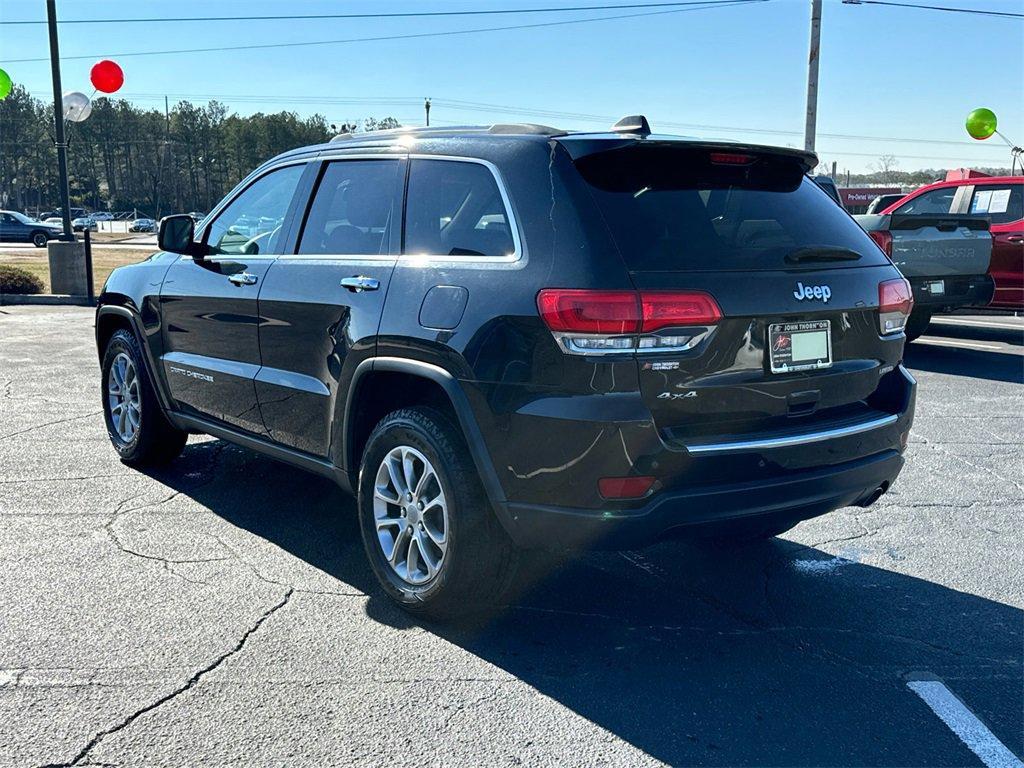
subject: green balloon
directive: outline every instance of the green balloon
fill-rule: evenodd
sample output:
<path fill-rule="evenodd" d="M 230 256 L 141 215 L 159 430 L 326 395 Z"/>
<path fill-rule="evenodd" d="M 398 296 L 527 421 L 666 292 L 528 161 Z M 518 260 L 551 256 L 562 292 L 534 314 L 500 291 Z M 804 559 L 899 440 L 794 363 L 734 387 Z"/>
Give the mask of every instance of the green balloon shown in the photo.
<path fill-rule="evenodd" d="M 966 121 L 966 130 L 971 137 L 977 140 L 984 140 L 989 138 L 996 132 L 997 126 L 997 119 L 995 113 L 986 108 L 977 108 L 968 115 Z"/>
<path fill-rule="evenodd" d="M 8 96 L 12 89 L 12 82 L 10 77 L 6 71 L 0 68 L 0 100 L 2 100 Z"/>

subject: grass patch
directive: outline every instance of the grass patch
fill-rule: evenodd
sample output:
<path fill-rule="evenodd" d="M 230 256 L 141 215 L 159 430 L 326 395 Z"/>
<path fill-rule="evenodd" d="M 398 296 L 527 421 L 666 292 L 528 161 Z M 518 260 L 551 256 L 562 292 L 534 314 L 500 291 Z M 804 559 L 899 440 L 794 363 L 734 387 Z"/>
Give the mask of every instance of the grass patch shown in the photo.
<path fill-rule="evenodd" d="M 99 295 L 103 285 L 112 270 L 126 264 L 137 263 L 144 260 L 157 250 L 155 247 L 132 249 L 120 248 L 116 249 L 104 248 L 96 243 L 92 249 L 95 293 Z M 21 268 L 38 277 L 44 283 L 44 293 L 51 292 L 47 250 L 31 248 L 25 251 L 0 251 L 0 264 L 7 264 Z"/>

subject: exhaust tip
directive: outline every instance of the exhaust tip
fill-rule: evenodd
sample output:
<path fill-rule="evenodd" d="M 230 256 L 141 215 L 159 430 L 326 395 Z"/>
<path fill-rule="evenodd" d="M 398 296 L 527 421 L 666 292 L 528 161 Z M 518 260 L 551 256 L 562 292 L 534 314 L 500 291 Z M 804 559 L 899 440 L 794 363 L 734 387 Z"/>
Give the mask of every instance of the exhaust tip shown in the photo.
<path fill-rule="evenodd" d="M 877 502 L 880 497 L 886 493 L 889 487 L 889 481 L 884 482 L 873 491 L 857 503 L 857 506 L 866 508 Z"/>

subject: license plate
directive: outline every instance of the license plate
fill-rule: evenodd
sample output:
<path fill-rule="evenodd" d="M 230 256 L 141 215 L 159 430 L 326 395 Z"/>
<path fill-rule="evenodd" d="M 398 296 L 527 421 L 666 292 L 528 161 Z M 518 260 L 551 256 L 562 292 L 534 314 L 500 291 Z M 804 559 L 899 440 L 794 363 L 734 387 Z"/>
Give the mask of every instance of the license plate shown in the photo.
<path fill-rule="evenodd" d="M 944 280 L 939 280 L 937 281 L 929 281 L 926 285 L 928 292 L 933 295 L 944 295 Z"/>
<path fill-rule="evenodd" d="M 832 366 L 830 320 L 774 324 L 769 326 L 769 355 L 770 369 L 772 373 L 780 373 L 827 368 Z"/>

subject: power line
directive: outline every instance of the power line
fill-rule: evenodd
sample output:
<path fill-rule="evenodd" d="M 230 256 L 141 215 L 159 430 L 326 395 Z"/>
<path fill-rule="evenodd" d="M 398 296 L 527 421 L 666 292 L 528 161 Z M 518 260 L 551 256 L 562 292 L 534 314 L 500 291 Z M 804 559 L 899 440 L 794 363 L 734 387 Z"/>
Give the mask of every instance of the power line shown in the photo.
<path fill-rule="evenodd" d="M 966 14 L 1013 18 L 1024 18 L 1024 13 L 1019 13 L 978 9 L 906 3 L 889 2 L 885 0 L 842 0 L 843 4 L 856 5 L 866 4 L 902 8 L 919 9 Z"/>
<path fill-rule="evenodd" d="M 671 8 L 687 6 L 720 4 L 720 0 L 681 0 L 677 2 L 651 2 L 613 3 L 605 5 L 591 5 L 555 7 L 515 8 L 451 11 L 423 11 L 379 13 L 301 14 L 191 17 L 76 19 L 59 20 L 58 24 L 109 24 L 203 22 L 334 20 L 444 17 L 533 14 L 590 11 L 604 11 L 651 8 Z M 46 20 L 0 20 L 0 25 L 36 25 L 45 24 Z"/>
<path fill-rule="evenodd" d="M 708 0 L 704 5 L 649 12 L 625 14 L 559 21 L 458 30 L 453 30 L 316 41 L 244 45 L 239 46 L 128 52 L 69 56 L 61 57 L 61 61 L 82 60 L 92 60 L 106 56 L 119 58 L 162 55 L 171 55 L 201 53 L 232 53 L 240 51 L 276 49 L 331 45 L 366 42 L 376 42 L 467 35 L 481 33 L 554 27 L 595 22 L 665 15 L 768 2 L 773 0 Z M 32 63 L 48 61 L 46 57 L 45 58 L 7 59 L 7 63 Z"/>

